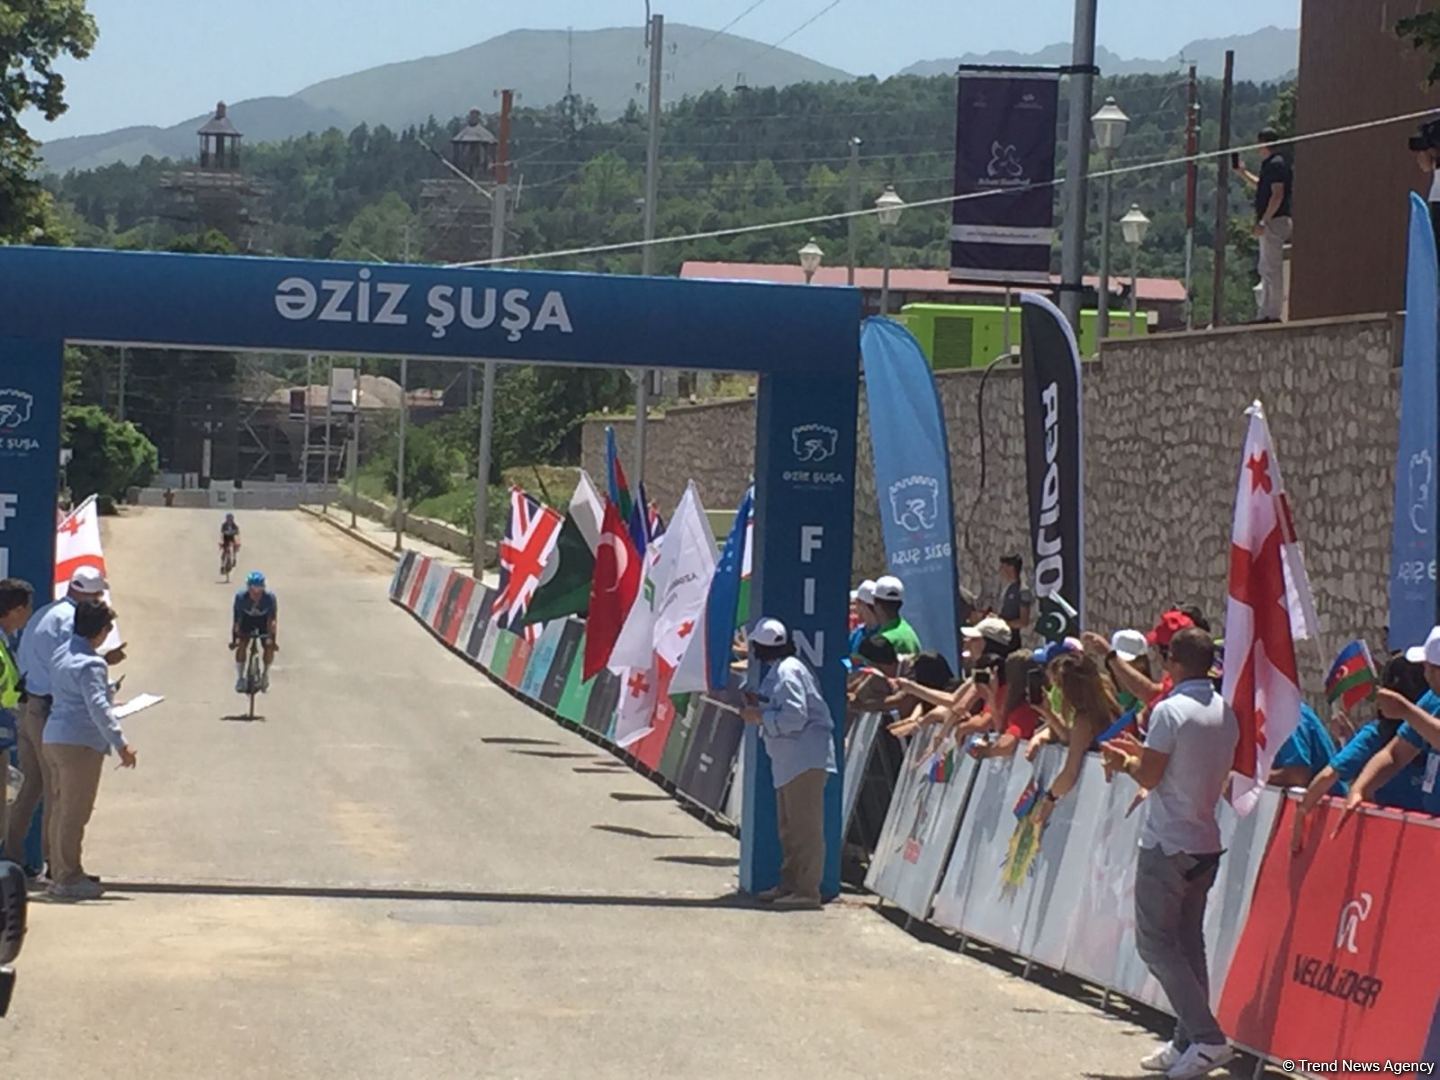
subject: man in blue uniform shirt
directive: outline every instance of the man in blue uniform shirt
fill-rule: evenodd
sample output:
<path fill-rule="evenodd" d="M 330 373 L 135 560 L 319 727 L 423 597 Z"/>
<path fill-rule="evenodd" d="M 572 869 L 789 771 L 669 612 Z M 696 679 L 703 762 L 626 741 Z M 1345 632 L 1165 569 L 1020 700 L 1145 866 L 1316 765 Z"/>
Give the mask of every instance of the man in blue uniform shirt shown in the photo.
<path fill-rule="evenodd" d="M 268 690 L 270 669 L 277 648 L 278 601 L 274 593 L 268 590 L 264 573 L 253 571 L 248 575 L 246 588 L 237 593 L 234 602 L 231 646 L 234 650 L 237 677 L 236 692 L 244 692 L 246 656 L 250 638 L 258 634 L 262 637 L 263 667 L 260 690 Z"/>

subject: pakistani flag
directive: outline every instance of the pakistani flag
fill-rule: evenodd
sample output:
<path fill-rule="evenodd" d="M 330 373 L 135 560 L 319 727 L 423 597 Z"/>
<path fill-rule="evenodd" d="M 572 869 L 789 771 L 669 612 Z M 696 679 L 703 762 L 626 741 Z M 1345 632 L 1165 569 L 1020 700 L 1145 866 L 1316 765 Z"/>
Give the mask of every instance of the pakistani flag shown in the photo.
<path fill-rule="evenodd" d="M 594 572 L 595 552 L 600 536 L 603 506 L 590 477 L 582 470 L 555 548 L 542 573 L 541 580 L 523 619 L 524 624 L 540 623 L 573 615 L 586 615 Z"/>

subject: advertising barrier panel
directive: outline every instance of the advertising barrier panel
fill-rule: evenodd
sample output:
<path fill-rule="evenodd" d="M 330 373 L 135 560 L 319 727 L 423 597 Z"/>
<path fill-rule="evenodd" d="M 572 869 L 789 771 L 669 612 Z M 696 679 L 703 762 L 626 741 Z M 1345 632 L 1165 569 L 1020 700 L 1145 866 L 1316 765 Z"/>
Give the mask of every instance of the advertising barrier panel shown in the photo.
<path fill-rule="evenodd" d="M 1258 876 L 1254 899 L 1225 982 L 1218 1015 L 1228 1034 L 1241 1044 L 1307 1069 L 1304 1062 L 1359 1061 L 1435 1061 L 1440 1054 L 1440 975 L 1433 918 L 1434 895 L 1429 870 L 1440 863 L 1440 823 L 1433 818 L 1365 808 L 1335 834 L 1340 803 L 1329 799 L 1309 817 L 1304 851 L 1294 856 L 1288 847 L 1295 801 L 1286 799 Z"/>
<path fill-rule="evenodd" d="M 593 680 L 587 682 L 583 678 L 584 629 L 576 648 L 576 656 L 571 665 L 562 690 L 557 710 L 562 718 L 577 725 L 584 725 L 591 691 L 593 687 Z"/>
<path fill-rule="evenodd" d="M 489 610 L 493 594 L 487 586 L 477 585 L 472 591 L 457 639 L 457 645 L 465 655 L 473 661 L 478 659 L 480 645 L 483 640 L 485 624 L 488 620 Z"/>
<path fill-rule="evenodd" d="M 404 607 L 411 612 L 417 612 L 419 608 L 419 603 L 425 579 L 428 573 L 432 560 L 422 555 L 417 555 L 409 581 L 408 594 L 404 602 Z"/>
<path fill-rule="evenodd" d="M 576 617 L 560 621 L 561 631 L 548 672 L 539 692 L 540 701 L 551 708 L 558 708 L 583 640 L 584 623 Z"/>
<path fill-rule="evenodd" d="M 583 724 L 591 730 L 603 736 L 608 736 L 613 720 L 621 689 L 621 681 L 614 673 L 604 668 L 592 681 Z"/>
<path fill-rule="evenodd" d="M 695 699 L 698 703 L 693 732 L 686 747 L 685 756 L 676 783 L 690 798 L 718 813 L 724 811 L 727 788 L 737 759 L 744 723 L 735 711 L 710 698 L 697 695 Z"/>
<path fill-rule="evenodd" d="M 533 648 L 528 639 L 510 634 L 515 638 L 507 664 L 502 676 L 504 682 L 514 689 L 519 690 L 527 669 Z"/>
<path fill-rule="evenodd" d="M 934 894 L 944 868 L 978 764 L 950 740 L 937 749 L 933 744 L 933 728 L 926 727 L 910 738 L 899 784 L 865 880 L 866 888 L 889 900 L 915 918 L 927 919 Z"/>
<path fill-rule="evenodd" d="M 404 593 L 414 569 L 417 555 L 413 550 L 406 550 L 397 562 L 393 573 L 389 590 L 389 596 L 392 601 L 399 601 Z"/>
<path fill-rule="evenodd" d="M 557 620 L 546 624 L 532 648 L 518 688 L 525 697 L 539 702 L 542 688 L 555 658 L 564 629 L 564 620 Z"/>
<path fill-rule="evenodd" d="M 682 696 L 680 704 L 672 704 L 673 722 L 659 761 L 658 770 L 663 777 L 672 782 L 677 781 L 690 741 L 694 734 L 697 717 L 699 694 Z"/>
<path fill-rule="evenodd" d="M 882 715 L 875 713 L 861 713 L 852 720 L 846 736 L 844 777 L 842 796 L 842 826 L 848 834 Z"/>

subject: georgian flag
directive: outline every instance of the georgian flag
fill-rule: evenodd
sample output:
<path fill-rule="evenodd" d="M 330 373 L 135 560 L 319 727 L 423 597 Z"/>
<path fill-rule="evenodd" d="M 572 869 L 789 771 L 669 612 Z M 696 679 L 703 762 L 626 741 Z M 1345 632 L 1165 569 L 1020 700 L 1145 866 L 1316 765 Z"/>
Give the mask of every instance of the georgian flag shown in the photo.
<path fill-rule="evenodd" d="M 71 579 L 76 571 L 90 566 L 108 581 L 108 577 L 102 545 L 96 498 L 93 494 L 60 520 L 57 526 L 55 576 L 53 587 L 53 598 L 57 600 L 66 595 Z M 102 653 L 119 647 L 122 643 L 117 624 L 102 646 Z M 111 593 L 107 590 L 102 597 L 105 603 L 111 604 Z"/>
<path fill-rule="evenodd" d="M 1257 400 L 1247 411 L 1250 421 L 1240 473 L 1231 543 L 1224 662 L 1223 694 L 1240 721 L 1230 801 L 1240 815 L 1253 810 L 1264 787 L 1276 752 L 1298 726 L 1301 702 L 1295 641 L 1314 635 L 1314 607 L 1290 509 L 1262 407 Z"/>

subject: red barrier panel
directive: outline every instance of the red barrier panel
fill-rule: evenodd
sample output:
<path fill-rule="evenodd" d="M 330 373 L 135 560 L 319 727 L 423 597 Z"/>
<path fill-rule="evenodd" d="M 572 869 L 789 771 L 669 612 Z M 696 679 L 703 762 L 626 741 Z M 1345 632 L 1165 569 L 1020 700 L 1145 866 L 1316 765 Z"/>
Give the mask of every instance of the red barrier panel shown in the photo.
<path fill-rule="evenodd" d="M 505 672 L 502 677 L 507 684 L 514 689 L 518 689 L 523 681 L 524 675 L 529 662 L 533 647 L 525 637 L 521 636 L 516 641 Z"/>
<path fill-rule="evenodd" d="M 429 571 L 432 560 L 425 556 L 417 556 L 416 563 L 412 578 L 409 593 L 404 602 L 405 608 L 413 613 L 417 610 L 426 577 Z"/>
<path fill-rule="evenodd" d="M 1290 839 L 1296 803 L 1286 802 L 1262 867 L 1248 918 L 1226 980 L 1218 1018 L 1235 1042 L 1283 1061 L 1326 1063 L 1319 1071 L 1353 1075 L 1372 1070 L 1348 1068 L 1346 1063 L 1423 1061 L 1440 997 L 1440 935 L 1433 920 L 1440 875 L 1440 821 L 1424 816 L 1372 811 L 1357 814 L 1333 837 L 1340 805 L 1329 800 L 1307 820 L 1305 850 L 1292 857 Z"/>

